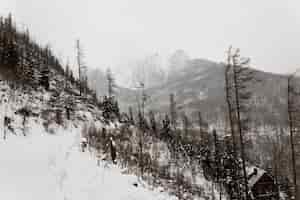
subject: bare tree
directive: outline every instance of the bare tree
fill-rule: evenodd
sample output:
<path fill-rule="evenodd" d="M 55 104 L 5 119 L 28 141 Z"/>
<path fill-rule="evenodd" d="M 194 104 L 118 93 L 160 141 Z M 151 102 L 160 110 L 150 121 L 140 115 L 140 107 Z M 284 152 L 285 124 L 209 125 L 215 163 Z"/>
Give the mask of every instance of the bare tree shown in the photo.
<path fill-rule="evenodd" d="M 234 158 L 238 157 L 237 151 L 236 132 L 236 126 L 234 125 L 236 113 L 236 110 L 234 106 L 235 100 L 234 86 L 232 78 L 232 73 L 233 75 L 232 68 L 232 47 L 230 46 L 228 50 L 227 61 L 225 68 L 225 85 L 226 101 L 228 109 L 228 114 L 230 129 L 231 134 L 232 152 L 230 152 Z M 238 176 L 238 172 L 239 166 L 235 166 L 235 162 L 233 168 L 235 168 L 235 172 L 233 175 L 232 180 L 235 186 L 235 191 L 238 196 L 237 198 L 241 198 Z M 235 197 L 230 197 L 233 198 Z"/>
<path fill-rule="evenodd" d="M 79 82 L 79 86 L 80 96 L 82 95 L 83 91 L 83 84 L 84 80 L 82 79 L 84 79 L 83 72 L 84 67 L 83 58 L 84 56 L 82 47 L 80 43 L 80 40 L 77 40 L 76 42 L 77 58 L 78 70 Z"/>
<path fill-rule="evenodd" d="M 140 84 L 137 88 L 140 90 L 140 94 L 137 98 L 138 106 L 138 121 L 139 133 L 138 137 L 139 155 L 139 161 L 141 177 L 143 177 L 145 165 L 144 150 L 144 149 L 145 143 L 144 145 L 146 134 L 145 135 L 147 128 L 148 130 L 148 125 L 146 120 L 145 117 L 145 106 L 146 102 L 148 99 L 148 97 L 145 91 L 145 86 L 143 82 L 140 82 Z"/>
<path fill-rule="evenodd" d="M 176 105 L 174 93 L 171 93 L 170 96 L 170 119 L 171 125 L 174 130 L 176 130 L 177 124 L 177 116 Z"/>
<path fill-rule="evenodd" d="M 115 91 L 116 85 L 115 80 L 113 76 L 112 72 L 110 68 L 108 68 L 106 74 L 107 82 L 108 86 L 107 84 L 108 88 L 107 87 L 108 91 L 108 97 L 111 98 L 112 98 L 115 93 Z"/>
<path fill-rule="evenodd" d="M 235 141 L 235 127 L 239 137 L 239 142 L 240 154 L 242 162 L 243 180 L 244 198 L 247 200 L 249 199 L 248 178 L 246 170 L 246 160 L 244 138 L 246 133 L 249 129 L 248 125 L 249 121 L 248 115 L 249 109 L 249 101 L 251 98 L 252 93 L 249 89 L 254 79 L 253 70 L 249 69 L 250 58 L 242 58 L 240 55 L 240 50 L 236 49 L 232 54 L 231 48 L 228 55 L 228 64 L 225 75 L 226 83 L 228 84 L 226 88 L 228 97 L 227 104 L 228 104 L 229 112 L 232 114 L 231 119 L 234 119 L 231 125 L 232 137 Z M 231 79 L 228 79 L 228 74 L 231 73 L 232 75 Z M 232 88 L 232 93 L 230 92 Z"/>
<path fill-rule="evenodd" d="M 228 108 L 228 115 L 230 124 L 231 134 L 232 140 L 233 152 L 235 155 L 235 157 L 237 152 L 236 139 L 234 127 L 234 120 L 233 118 L 235 114 L 235 110 L 233 108 L 233 96 L 234 98 L 233 89 L 233 85 L 230 81 L 230 73 L 229 75 L 232 66 L 231 65 L 231 47 L 229 47 L 227 60 L 227 64 L 225 67 L 225 84 L 226 100 Z"/>
<path fill-rule="evenodd" d="M 182 114 L 182 118 L 183 132 L 185 137 L 188 136 L 188 133 L 191 123 L 186 113 L 184 113 Z"/>
<path fill-rule="evenodd" d="M 158 130 L 158 126 L 156 120 L 154 111 L 150 110 L 149 112 L 149 116 L 150 128 L 154 136 L 156 137 L 158 136 L 157 132 Z"/>
<path fill-rule="evenodd" d="M 198 121 L 199 131 L 201 142 L 201 147 L 203 147 L 207 145 L 208 145 L 208 125 L 204 118 L 203 117 L 200 111 L 198 111 Z"/>
<path fill-rule="evenodd" d="M 300 108 L 300 92 L 299 87 L 298 89 L 296 85 L 297 81 L 299 84 L 299 80 L 300 79 L 295 76 L 297 72 L 296 70 L 296 72 L 288 77 L 288 116 L 289 120 L 290 140 L 291 150 L 292 164 L 292 168 L 293 186 L 295 199 L 296 199 L 300 198 L 300 194 L 299 193 L 300 191 L 297 180 L 299 179 L 297 171 L 297 160 L 296 162 L 297 151 L 299 147 L 297 149 L 297 144 L 300 140 L 299 136 L 300 134 L 300 114 L 299 116 Z"/>
<path fill-rule="evenodd" d="M 131 125 L 134 125 L 135 124 L 133 115 L 133 111 L 131 106 L 129 106 L 128 110 L 129 114 L 128 112 L 129 117 L 129 121 Z"/>
<path fill-rule="evenodd" d="M 214 128 L 213 132 L 214 142 L 214 154 L 215 168 L 215 175 L 214 177 L 215 181 L 219 186 L 219 199 L 222 200 L 222 184 L 221 177 L 222 169 L 221 156 L 221 151 L 219 141 L 216 130 Z"/>

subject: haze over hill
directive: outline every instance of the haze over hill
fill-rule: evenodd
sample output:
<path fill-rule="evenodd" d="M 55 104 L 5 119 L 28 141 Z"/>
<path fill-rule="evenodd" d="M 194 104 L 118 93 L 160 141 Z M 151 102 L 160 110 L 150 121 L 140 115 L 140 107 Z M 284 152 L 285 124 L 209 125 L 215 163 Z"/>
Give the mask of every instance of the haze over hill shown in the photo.
<path fill-rule="evenodd" d="M 185 112 L 192 115 L 195 120 L 198 112 L 201 111 L 209 121 L 216 123 L 225 119 L 226 108 L 225 95 L 225 81 L 224 76 L 225 64 L 212 61 L 205 59 L 191 58 L 182 50 L 177 50 L 170 57 L 167 67 L 160 64 L 153 65 L 158 57 L 147 57 L 143 65 L 138 65 L 130 74 L 139 74 L 133 79 L 125 74 L 122 76 L 130 80 L 135 80 L 135 87 L 140 82 L 145 83 L 146 91 L 149 98 L 146 104 L 149 111 L 153 110 L 161 114 L 169 113 L 169 96 L 171 93 L 175 94 L 175 99 L 179 113 Z M 252 84 L 253 97 L 252 101 L 253 105 L 253 114 L 259 112 L 261 117 L 253 117 L 257 126 L 263 122 L 269 123 L 273 123 L 280 120 L 283 125 L 287 123 L 278 116 L 286 116 L 285 105 L 286 107 L 285 92 L 287 85 L 287 76 L 255 70 L 255 76 L 257 81 Z M 129 106 L 135 107 L 137 104 L 137 99 L 140 95 L 140 91 L 118 81 L 118 86 L 116 91 L 116 95 L 119 100 L 122 111 L 127 112 Z M 99 95 L 107 95 L 107 84 L 105 73 L 92 69 L 89 77 L 92 88 L 94 87 Z M 153 73 L 153 66 L 157 69 L 161 73 Z M 154 61 L 148 58 L 155 58 Z M 95 75 L 100 72 L 99 76 Z M 120 76 L 116 75 L 116 79 Z"/>

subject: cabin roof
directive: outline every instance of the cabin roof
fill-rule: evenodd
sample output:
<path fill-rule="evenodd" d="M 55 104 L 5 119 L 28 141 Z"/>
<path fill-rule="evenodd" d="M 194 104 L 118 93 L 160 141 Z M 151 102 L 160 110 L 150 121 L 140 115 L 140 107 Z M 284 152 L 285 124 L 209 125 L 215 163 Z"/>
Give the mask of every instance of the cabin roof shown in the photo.
<path fill-rule="evenodd" d="M 251 166 L 246 168 L 247 176 L 249 177 L 248 180 L 248 187 L 251 188 L 256 184 L 265 173 L 268 173 L 265 170 L 258 168 L 254 166 Z M 257 174 L 253 174 L 255 168 L 256 170 L 257 168 Z"/>

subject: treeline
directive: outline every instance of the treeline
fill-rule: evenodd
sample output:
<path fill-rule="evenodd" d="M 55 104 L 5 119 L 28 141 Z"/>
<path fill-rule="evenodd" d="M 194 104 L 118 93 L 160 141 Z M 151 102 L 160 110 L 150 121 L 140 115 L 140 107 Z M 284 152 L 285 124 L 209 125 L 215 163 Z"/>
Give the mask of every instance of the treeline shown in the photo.
<path fill-rule="evenodd" d="M 8 17 L 0 17 L 0 64 L 2 71 L 5 75 L 4 79 L 13 80 L 17 83 L 25 85 L 29 85 L 33 87 L 36 87 L 41 84 L 43 86 L 47 89 L 49 89 L 49 82 L 51 74 L 51 69 L 55 70 L 55 73 L 64 74 L 66 73 L 62 66 L 57 57 L 55 57 L 52 51 L 49 46 L 43 47 L 33 40 L 31 38 L 30 34 L 28 30 L 24 31 L 19 31 L 16 26 L 11 14 L 9 14 Z M 73 74 L 69 74 L 70 78 L 74 80 Z"/>
<path fill-rule="evenodd" d="M 249 186 L 249 173 L 247 168 L 253 166 L 266 170 L 274 179 L 275 191 L 271 192 L 264 191 L 266 196 L 279 200 L 279 191 L 286 194 L 288 199 L 294 198 L 298 191 L 298 178 L 296 161 L 298 157 L 299 146 L 297 142 L 300 128 L 299 123 L 299 80 L 294 74 L 287 79 L 288 86 L 287 91 L 287 103 L 290 125 L 288 130 L 291 135 L 278 134 L 278 129 L 273 136 L 260 136 L 255 139 L 251 133 L 251 119 L 250 119 L 252 91 L 250 89 L 252 83 L 261 81 L 256 79 L 255 71 L 250 68 L 250 60 L 240 56 L 239 50 L 229 49 L 227 64 L 224 71 L 227 114 L 226 120 L 229 124 L 223 130 L 219 130 L 219 134 L 214 130 L 209 129 L 209 123 L 204 120 L 199 110 L 198 120 L 191 120 L 186 113 L 178 113 L 174 94 L 170 94 L 170 108 L 169 113 L 162 117 L 153 111 L 145 109 L 148 99 L 142 83 L 137 100 L 137 104 L 134 108 L 130 107 L 128 113 L 123 113 L 117 118 L 122 124 L 120 129 L 114 130 L 91 131 L 88 135 L 93 146 L 99 151 L 106 151 L 98 143 L 103 142 L 103 138 L 114 136 L 118 144 L 120 159 L 122 165 L 133 168 L 135 172 L 153 184 L 168 185 L 180 199 L 189 199 L 196 194 L 200 196 L 206 195 L 203 188 L 199 187 L 195 179 L 202 174 L 211 181 L 217 186 L 220 197 L 224 195 L 231 199 L 242 199 L 249 200 L 253 198 L 252 190 Z M 161 162 L 161 154 L 167 151 L 169 155 L 165 164 Z M 258 145 L 263 148 L 261 152 L 255 149 Z M 160 148 L 163 144 L 168 147 L 164 149 Z M 195 127 L 194 121 L 200 122 Z M 191 174 L 190 178 L 185 174 Z M 288 145 L 288 150 L 284 148 Z"/>
<path fill-rule="evenodd" d="M 99 154 L 109 151 L 106 144 L 112 136 L 117 144 L 118 160 L 122 166 L 135 173 L 148 182 L 155 186 L 159 185 L 165 187 L 181 199 L 193 199 L 195 196 L 215 198 L 215 194 L 207 192 L 208 188 L 200 184 L 197 180 L 204 177 L 214 183 L 213 191 L 218 185 L 221 197 L 228 194 L 237 196 L 235 189 L 236 185 L 233 181 L 237 170 L 240 171 L 242 168 L 241 160 L 232 153 L 232 146 L 229 138 L 220 138 L 215 130 L 209 131 L 209 125 L 199 111 L 197 129 L 192 123 L 190 118 L 185 113 L 179 114 L 176 107 L 176 100 L 174 94 L 170 94 L 170 112 L 161 118 L 158 114 L 153 111 L 146 111 L 145 107 L 148 97 L 145 93 L 143 85 L 141 85 L 141 94 L 135 108 L 129 107 L 128 113 L 123 113 L 118 116 L 117 112 L 113 109 L 104 105 L 104 110 L 107 116 L 107 122 L 116 121 L 121 122 L 119 127 L 111 129 L 109 127 L 98 130 L 93 126 L 83 130 L 83 135 L 88 138 L 89 145 L 94 147 Z"/>
<path fill-rule="evenodd" d="M 118 113 L 118 103 L 111 98 L 104 98 L 100 100 L 95 92 L 90 89 L 82 77 L 76 79 L 69 65 L 63 66 L 59 59 L 57 58 L 49 46 L 42 46 L 32 38 L 28 30 L 22 31 L 18 29 L 16 24 L 13 19 L 11 13 L 6 17 L 0 17 L 0 81 L 8 81 L 10 88 L 13 90 L 19 89 L 20 92 L 33 97 L 28 100 L 23 100 L 28 102 L 39 101 L 33 98 L 37 89 L 42 89 L 49 90 L 51 95 L 49 100 L 41 103 L 46 103 L 42 111 L 42 115 L 47 121 L 54 112 L 54 121 L 58 124 L 62 125 L 65 117 L 69 120 L 73 118 L 76 108 L 78 103 L 94 105 L 98 105 L 99 108 L 103 109 L 107 107 L 111 108 Z M 23 126 L 25 127 L 27 119 L 32 111 L 25 102 L 24 105 L 17 113 L 23 115 Z M 4 114 L 6 118 L 5 127 L 10 127 L 12 119 Z M 14 101 L 15 97 L 9 96 L 6 102 L 10 101 Z M 113 116 L 108 116 L 103 112 L 104 117 L 109 119 Z M 49 125 L 45 123 L 46 130 Z M 26 135 L 25 130 L 22 135 Z"/>
<path fill-rule="evenodd" d="M 204 187 L 200 186 L 196 183 L 197 176 L 201 178 L 202 164 L 202 159 L 206 158 L 205 155 L 214 155 L 206 152 L 211 150 L 208 146 L 209 141 L 212 145 L 213 138 L 211 138 L 207 132 L 207 126 L 201 129 L 203 135 L 207 136 L 207 144 L 202 144 L 203 140 L 198 137 L 193 138 L 178 129 L 172 129 L 168 114 L 160 121 L 154 112 L 145 113 L 145 116 L 141 111 L 136 115 L 130 114 L 128 115 L 123 113 L 121 117 L 121 124 L 116 128 L 105 128 L 98 130 L 93 126 L 83 130 L 83 135 L 88 138 L 89 146 L 94 147 L 100 156 L 109 152 L 107 145 L 109 142 L 109 138 L 113 138 L 116 143 L 119 164 L 131 172 L 135 173 L 140 177 L 149 183 L 154 186 L 161 186 L 165 188 L 182 199 L 193 199 L 193 196 L 203 196 L 207 195 Z M 212 172 L 210 168 L 204 172 L 208 178 L 212 177 Z M 186 172 L 194 175 L 193 181 L 191 176 L 185 176 Z M 195 135 L 199 135 L 198 131 Z"/>

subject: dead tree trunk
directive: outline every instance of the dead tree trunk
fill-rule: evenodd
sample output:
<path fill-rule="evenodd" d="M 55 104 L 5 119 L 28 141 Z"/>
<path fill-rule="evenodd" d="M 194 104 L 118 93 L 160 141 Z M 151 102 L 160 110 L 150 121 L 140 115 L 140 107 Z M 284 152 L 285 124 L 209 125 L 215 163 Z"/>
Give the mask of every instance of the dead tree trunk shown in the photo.
<path fill-rule="evenodd" d="M 296 200 L 297 200 L 298 196 L 297 198 L 297 175 L 296 164 L 295 145 L 294 141 L 295 127 L 295 122 L 294 117 L 296 109 L 295 107 L 294 96 L 294 89 L 292 85 L 292 82 L 293 76 L 289 76 L 288 79 L 288 113 L 289 121 L 290 139 L 291 150 L 292 164 L 292 169 L 293 181 L 294 195 Z"/>
<path fill-rule="evenodd" d="M 244 142 L 242 127 L 241 122 L 240 108 L 239 89 L 237 86 L 237 74 L 235 66 L 234 69 L 234 80 L 235 90 L 236 100 L 237 118 L 237 123 L 239 134 L 240 144 L 242 163 L 243 173 L 244 179 L 245 195 L 245 199 L 248 200 L 248 181 L 246 169 L 245 153 Z"/>

